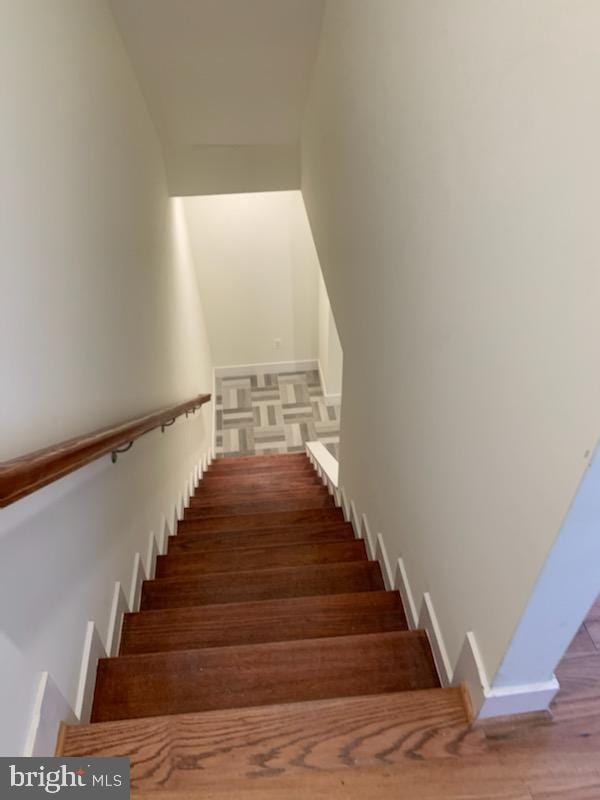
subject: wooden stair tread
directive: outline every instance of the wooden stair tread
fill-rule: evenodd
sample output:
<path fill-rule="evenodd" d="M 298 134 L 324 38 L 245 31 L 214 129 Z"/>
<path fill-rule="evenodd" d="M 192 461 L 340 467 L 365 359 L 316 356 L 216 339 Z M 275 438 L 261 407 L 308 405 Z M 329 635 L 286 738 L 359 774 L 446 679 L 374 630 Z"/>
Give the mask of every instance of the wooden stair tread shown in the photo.
<path fill-rule="evenodd" d="M 227 467 L 217 468 L 210 468 L 203 474 L 203 478 L 211 478 L 215 476 L 226 475 L 263 475 L 267 476 L 270 474 L 285 475 L 304 474 L 315 474 L 310 462 L 306 461 L 304 463 L 290 464 L 256 464 L 249 467 L 242 465 L 231 465 Z"/>
<path fill-rule="evenodd" d="M 383 590 L 384 586 L 379 563 L 371 561 L 351 562 L 247 571 L 235 573 L 219 573 L 190 577 L 167 578 L 145 581 L 142 589 L 141 610 L 264 600 L 280 598 Z"/>
<path fill-rule="evenodd" d="M 241 456 L 229 456 L 218 458 L 212 462 L 209 468 L 211 470 L 217 470 L 222 469 L 230 471 L 236 468 L 243 468 L 251 470 L 256 467 L 265 466 L 278 466 L 276 467 L 299 465 L 311 467 L 311 463 L 305 453 L 291 453 L 287 454 L 272 454 Z"/>
<path fill-rule="evenodd" d="M 246 475 L 247 474 L 231 475 L 224 473 L 204 476 L 197 491 L 210 492 L 230 488 L 238 489 L 242 491 L 252 489 L 258 489 L 262 491 L 269 488 L 278 489 L 284 489 L 308 487 L 325 488 L 322 481 L 314 471 L 309 471 L 305 473 L 291 475 L 287 473 L 281 474 L 274 472 Z"/>
<path fill-rule="evenodd" d="M 426 634 L 420 631 L 401 631 L 329 638 L 125 656 L 99 660 L 91 722 L 231 708 L 430 688 L 440 686 Z"/>
<path fill-rule="evenodd" d="M 243 501 L 270 500 L 274 501 L 304 498 L 323 497 L 330 497 L 327 489 L 322 486 L 301 486 L 296 488 L 284 488 L 273 490 L 250 489 L 250 490 L 236 488 L 234 493 L 230 489 L 220 490 L 199 490 L 190 499 L 190 507 L 200 507 L 224 501 L 239 503 Z"/>
<path fill-rule="evenodd" d="M 234 497 L 225 503 L 218 500 L 212 504 L 187 506 L 183 518 L 192 520 L 219 517 L 229 517 L 233 515 L 241 515 L 326 508 L 334 508 L 334 503 L 328 493 L 297 498 L 277 499 L 244 499 L 239 501 Z"/>
<path fill-rule="evenodd" d="M 227 551 L 226 555 L 222 552 L 185 553 L 164 555 L 157 558 L 155 577 L 162 578 L 183 575 L 195 575 L 219 572 L 236 572 L 260 569 L 366 560 L 367 556 L 363 540 L 354 540 L 343 542 L 326 542 L 314 544 L 289 544 L 258 547 L 256 546 Z"/>
<path fill-rule="evenodd" d="M 265 546 L 283 544 L 308 543 L 326 541 L 335 541 L 351 540 L 355 539 L 352 527 L 349 523 L 336 522 L 332 524 L 322 524 L 268 529 L 264 531 L 227 531 L 212 533 L 195 533 L 191 532 L 170 537 L 168 543 L 168 552 L 173 553 L 198 551 L 238 549 L 244 547 Z"/>
<path fill-rule="evenodd" d="M 140 653 L 257 643 L 403 630 L 408 628 L 400 598 L 397 592 L 370 592 L 317 596 L 150 611 L 125 614 L 119 654 L 124 655 Z"/>
<path fill-rule="evenodd" d="M 67 757 L 130 756 L 132 790 L 148 792 L 159 789 L 199 789 L 227 777 L 231 779 L 271 779 L 278 775 L 314 775 L 316 771 L 346 769 L 351 765 L 369 766 L 414 763 L 415 759 L 452 759 L 457 755 L 478 754 L 482 747 L 483 737 L 479 731 L 469 731 L 460 689 L 429 689 L 425 690 L 248 708 L 241 715 L 236 709 L 79 725 L 65 725 L 56 755 Z"/>
<path fill-rule="evenodd" d="M 303 525 L 312 522 L 345 522 L 342 511 L 338 508 L 329 507 L 325 508 L 264 512 L 248 514 L 205 518 L 187 518 L 178 523 L 178 529 L 202 531 L 214 531 L 253 530 L 284 526 Z"/>

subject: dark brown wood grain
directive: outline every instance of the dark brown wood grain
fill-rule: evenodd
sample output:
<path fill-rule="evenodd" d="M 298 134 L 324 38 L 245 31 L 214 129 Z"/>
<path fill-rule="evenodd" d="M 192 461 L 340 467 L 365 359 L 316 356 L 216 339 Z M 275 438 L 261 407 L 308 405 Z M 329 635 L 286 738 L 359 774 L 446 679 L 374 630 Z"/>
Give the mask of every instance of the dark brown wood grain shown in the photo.
<path fill-rule="evenodd" d="M 265 530 L 276 527 L 278 528 L 317 523 L 344 522 L 343 512 L 339 508 L 327 507 L 323 508 L 242 514 L 216 517 L 200 518 L 185 517 L 178 524 L 178 533 L 193 531 L 197 532 L 204 531 Z"/>
<path fill-rule="evenodd" d="M 182 403 L 169 406 L 129 420 L 108 426 L 4 462 L 0 463 L 0 507 L 5 507 L 19 499 L 68 474 L 157 428 L 167 422 L 193 410 L 210 401 L 211 394 L 202 394 Z"/>
<path fill-rule="evenodd" d="M 196 493 L 199 496 L 215 492 L 232 492 L 257 490 L 262 492 L 275 491 L 287 491 L 303 487 L 323 487 L 323 483 L 314 472 L 290 475 L 274 474 L 265 475 L 260 473 L 244 472 L 238 476 L 226 474 L 221 476 L 213 476 L 210 481 L 208 475 L 204 476 Z"/>
<path fill-rule="evenodd" d="M 194 505 L 188 507 L 185 511 L 184 519 L 205 519 L 211 517 L 227 517 L 260 513 L 267 513 L 283 511 L 295 511 L 320 508 L 335 508 L 334 503 L 331 497 L 327 493 L 309 496 L 280 499 L 263 499 L 259 498 L 238 500 L 233 495 L 227 503 L 217 500 L 213 503 L 200 506 Z"/>
<path fill-rule="evenodd" d="M 217 572 L 234 572 L 263 569 L 356 561 L 368 559 L 363 540 L 341 542 L 326 542 L 314 544 L 292 544 L 256 546 L 230 550 L 226 553 L 221 552 L 171 553 L 157 558 L 155 577 L 162 578 L 180 576 L 192 576 Z"/>
<path fill-rule="evenodd" d="M 247 471 L 260 472 L 272 470 L 278 472 L 298 469 L 303 470 L 313 469 L 311 462 L 303 452 L 302 454 L 275 454 L 267 456 L 258 455 L 242 457 L 226 457 L 213 461 L 205 474 L 241 474 Z"/>
<path fill-rule="evenodd" d="M 305 458 L 303 462 L 295 464 L 264 464 L 259 463 L 255 464 L 238 464 L 225 467 L 210 467 L 203 475 L 207 478 L 214 479 L 219 478 L 224 475 L 260 475 L 268 476 L 287 475 L 291 477 L 295 475 L 299 477 L 315 474 L 309 459 Z"/>
<path fill-rule="evenodd" d="M 273 501 L 328 497 L 329 495 L 326 488 L 315 485 L 304 486 L 300 486 L 271 489 L 257 488 L 238 488 L 234 490 L 230 488 L 211 490 L 200 489 L 190 500 L 189 509 L 200 508 L 212 505 L 233 502 L 237 504 L 244 502 L 253 502 L 265 500 Z"/>
<path fill-rule="evenodd" d="M 95 722 L 201 711 L 384 693 L 438 687 L 439 683 L 426 634 L 419 630 L 351 636 L 127 656 L 99 661 L 91 721 Z"/>
<path fill-rule="evenodd" d="M 302 463 L 310 463 L 305 452 L 297 453 L 285 453 L 253 454 L 238 456 L 220 455 L 212 463 L 210 467 L 213 470 L 222 468 L 228 471 L 237 466 L 242 466 L 245 468 L 252 468 L 257 465 L 275 465 L 279 466 L 287 464 Z"/>
<path fill-rule="evenodd" d="M 394 631 L 408 629 L 399 593 L 381 591 L 281 599 L 275 600 L 150 611 L 125 614 L 120 649 L 121 655 L 246 644 Z"/>
<path fill-rule="evenodd" d="M 258 570 L 234 573 L 217 573 L 189 578 L 167 578 L 144 582 L 142 590 L 141 610 L 252 601 L 269 599 L 379 590 L 385 589 L 378 562 L 359 561 L 346 563 Z"/>
<path fill-rule="evenodd" d="M 284 528 L 275 528 L 250 532 L 244 531 L 201 533 L 188 533 L 170 537 L 168 544 L 168 553 L 211 551 L 226 553 L 229 549 L 238 549 L 246 547 L 288 544 L 317 543 L 325 541 L 354 540 L 354 532 L 350 523 L 334 522 Z"/>

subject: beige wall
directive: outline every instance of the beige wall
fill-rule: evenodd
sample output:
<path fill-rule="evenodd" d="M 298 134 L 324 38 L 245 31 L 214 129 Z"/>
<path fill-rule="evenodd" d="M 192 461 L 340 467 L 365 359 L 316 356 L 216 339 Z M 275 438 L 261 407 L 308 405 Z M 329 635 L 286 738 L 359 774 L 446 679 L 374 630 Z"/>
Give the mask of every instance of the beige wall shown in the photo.
<path fill-rule="evenodd" d="M 178 147 L 171 145 L 165 147 L 168 186 L 171 196 L 188 196 L 256 192 L 300 190 L 299 144 L 278 145 L 217 145 Z"/>
<path fill-rule="evenodd" d="M 341 395 L 342 387 L 343 354 L 326 287 L 321 273 L 319 273 L 319 360 L 321 380 L 325 396 L 329 397 Z"/>
<path fill-rule="evenodd" d="M 303 192 L 344 350 L 344 401 L 341 481 L 361 512 L 367 512 L 374 532 L 383 531 L 391 559 L 404 556 L 416 597 L 430 590 L 452 662 L 456 661 L 466 630 L 475 630 L 489 677 L 494 676 L 579 482 L 600 430 L 600 272 L 597 261 L 600 250 L 600 107 L 595 100 L 600 79 L 600 5 L 594 0 L 457 0 L 453 2 L 410 0 L 328 2 L 306 119 L 303 146 Z"/>
<path fill-rule="evenodd" d="M 51 2 L 0 0 L 0 69 L 2 73 L 0 144 L 0 317 L 1 335 L 0 460 L 211 390 L 212 367 L 196 273 L 189 250 L 181 203 L 168 198 L 159 145 L 110 12 L 103 0 L 55 0 Z M 3 633 L 0 671 L 19 652 L 32 671 L 48 670 L 69 701 L 74 703 L 86 622 L 92 618 L 105 638 L 114 580 L 120 580 L 128 592 L 134 553 L 145 555 L 150 531 L 160 536 L 195 463 L 211 441 L 211 416 L 208 408 L 200 415 L 143 438 L 114 467 L 107 457 L 0 512 L 0 628 Z M 20 754 L 24 719 L 30 710 L 17 700 L 13 705 L 3 703 L 0 719 L 2 754 Z"/>
<path fill-rule="evenodd" d="M 183 198 L 191 242 L 198 269 L 198 276 L 205 304 L 208 329 L 215 365 L 220 366 L 311 359 L 316 359 L 318 350 L 318 263 L 300 191 L 292 191 Z"/>

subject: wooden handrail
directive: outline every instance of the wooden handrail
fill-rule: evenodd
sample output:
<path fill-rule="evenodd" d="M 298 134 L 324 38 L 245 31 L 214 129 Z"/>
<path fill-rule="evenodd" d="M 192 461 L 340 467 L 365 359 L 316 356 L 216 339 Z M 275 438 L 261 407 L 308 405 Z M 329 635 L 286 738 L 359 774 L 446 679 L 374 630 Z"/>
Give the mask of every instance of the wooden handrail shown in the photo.
<path fill-rule="evenodd" d="M 170 423 L 186 412 L 194 411 L 202 405 L 210 401 L 211 394 L 203 394 L 185 402 L 160 409 L 155 412 L 91 432 L 4 462 L 0 462 L 0 507 L 5 507 L 23 497 L 105 455 L 133 442 L 146 433 Z"/>

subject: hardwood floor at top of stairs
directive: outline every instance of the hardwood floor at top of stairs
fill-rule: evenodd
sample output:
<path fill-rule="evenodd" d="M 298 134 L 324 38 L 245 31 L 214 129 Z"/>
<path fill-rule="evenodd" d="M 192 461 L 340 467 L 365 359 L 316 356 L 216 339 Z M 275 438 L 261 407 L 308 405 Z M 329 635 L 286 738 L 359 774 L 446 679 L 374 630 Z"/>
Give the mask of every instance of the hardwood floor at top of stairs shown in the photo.
<path fill-rule="evenodd" d="M 460 689 L 440 689 L 426 635 L 408 631 L 399 594 L 385 591 L 378 563 L 370 561 L 338 509 L 333 507 L 302 454 L 272 458 L 234 458 L 215 462 L 192 500 L 165 557 L 159 558 L 156 580 L 144 582 L 141 611 L 125 616 L 119 657 L 100 660 L 91 724 L 64 727 L 57 749 L 62 756 L 130 755 L 133 795 L 155 798 L 210 798 L 220 800 L 347 798 L 490 800 L 600 800 L 600 654 L 594 640 L 594 618 L 557 673 L 563 687 L 550 718 L 546 714 L 470 727 Z M 302 507 L 288 507 L 301 497 Z"/>

